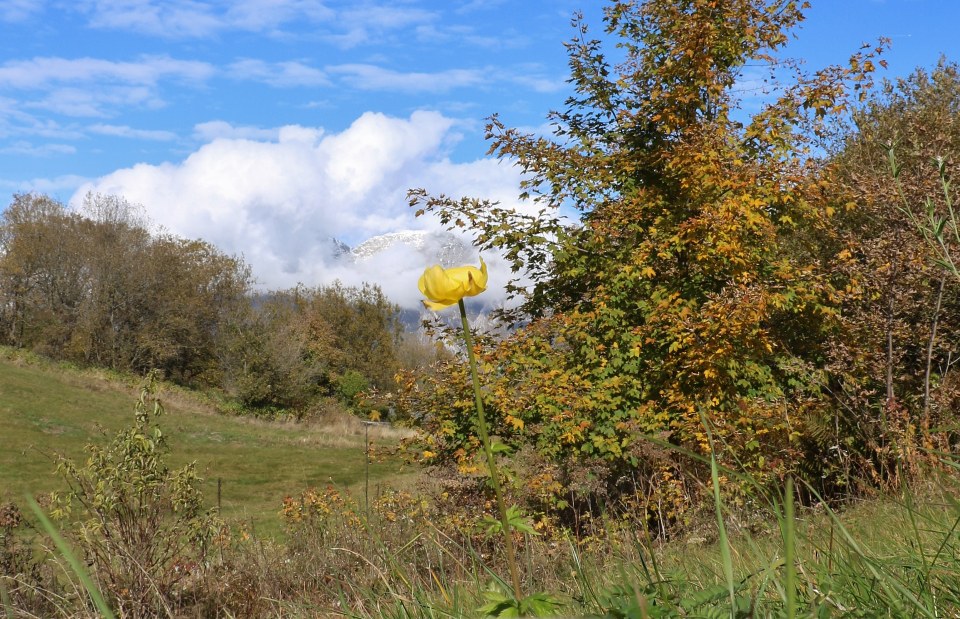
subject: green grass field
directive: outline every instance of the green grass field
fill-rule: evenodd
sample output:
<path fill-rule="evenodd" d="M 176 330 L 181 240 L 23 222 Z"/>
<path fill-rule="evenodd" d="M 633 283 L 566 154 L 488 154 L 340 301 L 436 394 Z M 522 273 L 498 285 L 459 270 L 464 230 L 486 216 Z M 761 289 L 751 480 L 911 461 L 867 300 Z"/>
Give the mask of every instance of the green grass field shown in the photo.
<path fill-rule="evenodd" d="M 955 461 L 948 459 L 922 483 L 848 505 L 838 514 L 823 506 L 795 511 L 777 498 L 740 526 L 742 510 L 722 508 L 723 519 L 707 517 L 686 535 L 669 541 L 645 539 L 632 527 L 611 526 L 597 548 L 526 537 L 524 555 L 525 593 L 550 593 L 563 616 L 632 617 L 930 617 L 960 616 L 960 518 Z M 215 504 L 217 479 L 222 480 L 223 515 L 228 521 L 248 523 L 256 539 L 275 538 L 280 544 L 232 546 L 228 574 L 255 588 L 236 599 L 258 599 L 257 611 L 243 616 L 315 616 L 324 605 L 347 602 L 356 617 L 468 617 L 489 599 L 490 574 L 505 574 L 503 563 L 480 568 L 474 551 L 436 534 L 437 523 L 375 517 L 368 528 L 356 524 L 352 514 L 334 514 L 320 529 L 300 528 L 283 537 L 278 513 L 283 496 L 331 482 L 362 500 L 366 465 L 362 425 L 356 422 L 322 426 L 273 423 L 218 415 L 193 395 L 169 387 L 164 398 L 168 413 L 159 421 L 169 440 L 172 465 L 196 460 L 208 503 Z M 106 443 L 112 432 L 132 422 L 138 381 L 68 368 L 0 348 L 0 502 L 64 487 L 53 471 L 56 452 L 82 459 L 85 443 Z M 414 478 L 389 461 L 369 466 L 371 495 L 380 484 L 408 485 Z M 29 585 L 7 576 L 8 601 L 0 600 L 0 607 L 12 614 L 14 597 L 30 607 Z M 399 439 L 394 435 L 372 436 L 378 444 L 393 444 Z M 209 585 L 219 603 L 232 603 L 217 586 Z M 59 616 L 74 616 L 75 607 L 66 605 Z"/>
<path fill-rule="evenodd" d="M 198 473 L 204 478 L 204 495 L 209 504 L 216 504 L 218 479 L 221 483 L 222 517 L 232 521 L 244 520 L 263 533 L 275 530 L 278 525 L 277 514 L 283 497 L 310 487 L 332 483 L 362 499 L 365 487 L 366 459 L 363 425 L 359 424 L 313 425 L 271 422 L 219 415 L 197 399 L 172 388 L 160 391 L 166 414 L 159 421 L 171 447 L 170 462 L 174 467 L 196 460 Z M 83 461 L 85 444 L 107 444 L 114 431 L 132 423 L 138 388 L 134 379 L 122 380 L 91 371 L 78 371 L 0 348 L 0 500 L 21 500 L 26 493 L 36 494 L 65 488 L 62 481 L 54 472 L 56 453 Z M 372 462 L 369 467 L 369 484 L 371 496 L 385 482 L 400 482 L 404 474 L 398 461 Z M 396 444 L 396 433 L 374 429 L 369 436 L 376 445 Z"/>

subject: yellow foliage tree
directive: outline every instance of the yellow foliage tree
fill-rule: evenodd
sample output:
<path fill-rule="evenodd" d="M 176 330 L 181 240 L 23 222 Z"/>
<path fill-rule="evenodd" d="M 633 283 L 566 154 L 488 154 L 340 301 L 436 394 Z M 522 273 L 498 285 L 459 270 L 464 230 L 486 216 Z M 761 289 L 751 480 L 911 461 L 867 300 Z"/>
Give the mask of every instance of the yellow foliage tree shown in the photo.
<path fill-rule="evenodd" d="M 828 235 L 833 206 L 822 199 L 816 162 L 809 153 L 831 118 L 847 113 L 850 88 L 868 85 L 876 49 L 859 51 L 845 67 L 832 67 L 778 87 L 748 122 L 736 94 L 746 66 L 768 65 L 771 74 L 797 68 L 774 57 L 801 18 L 805 3 L 783 0 L 615 0 L 605 10 L 606 34 L 617 42 L 619 62 L 609 62 L 604 42 L 589 38 L 586 26 L 576 18 L 577 35 L 567 46 L 575 94 L 562 112 L 553 112 L 554 139 L 525 134 L 493 118 L 488 128 L 494 154 L 516 162 L 525 172 L 523 195 L 544 207 L 538 216 L 523 216 L 482 200 L 448 198 L 414 190 L 410 201 L 450 225 L 473 227 L 482 246 L 501 249 L 535 282 L 530 289 L 511 288 L 524 302 L 510 317 L 524 324 L 510 337 L 484 352 L 489 405 L 496 412 L 501 440 L 536 459 L 539 473 L 551 477 L 549 501 L 564 509 L 576 501 L 625 497 L 647 506 L 669 494 L 680 512 L 699 469 L 663 448 L 664 442 L 701 455 L 714 451 L 723 463 L 747 469 L 760 481 L 776 479 L 797 468 L 799 418 L 816 403 L 817 368 L 822 367 L 824 335 L 834 327 L 838 295 L 808 244 L 818 235 Z M 449 462 L 474 452 L 461 369 L 454 367 L 427 390 L 418 405 L 429 412 L 431 436 Z M 564 225 L 560 209 L 576 209 L 580 225 Z"/>

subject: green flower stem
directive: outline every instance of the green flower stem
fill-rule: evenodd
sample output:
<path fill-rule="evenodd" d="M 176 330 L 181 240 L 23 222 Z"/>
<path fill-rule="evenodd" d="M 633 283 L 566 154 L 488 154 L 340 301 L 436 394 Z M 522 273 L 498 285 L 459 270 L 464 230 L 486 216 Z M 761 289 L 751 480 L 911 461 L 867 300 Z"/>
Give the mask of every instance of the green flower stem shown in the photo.
<path fill-rule="evenodd" d="M 492 449 L 486 422 L 482 401 L 476 361 L 471 333 L 463 300 L 458 301 L 474 390 L 476 406 L 478 417 L 478 430 L 489 468 L 491 481 L 494 491 L 500 516 L 507 558 L 514 590 L 515 599 L 519 602 L 522 598 L 522 593 L 511 529 L 499 478 L 499 474 Z"/>

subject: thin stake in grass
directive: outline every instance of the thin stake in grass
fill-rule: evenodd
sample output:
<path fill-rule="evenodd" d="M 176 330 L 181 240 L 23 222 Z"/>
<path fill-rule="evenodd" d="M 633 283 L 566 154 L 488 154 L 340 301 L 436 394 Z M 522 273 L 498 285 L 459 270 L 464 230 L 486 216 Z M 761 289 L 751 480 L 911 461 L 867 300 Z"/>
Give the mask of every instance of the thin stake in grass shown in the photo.
<path fill-rule="evenodd" d="M 9 619 L 13 619 L 13 605 L 9 595 L 5 586 L 1 581 L 0 584 L 0 601 L 3 605 L 4 611 L 4 615 Z"/>
<path fill-rule="evenodd" d="M 736 612 L 736 588 L 734 580 L 732 558 L 729 542 L 722 512 L 722 505 L 719 480 L 718 468 L 715 454 L 711 452 L 711 475 L 713 486 L 714 501 L 718 528 L 719 541 L 723 570 L 729 596 L 731 617 Z"/>

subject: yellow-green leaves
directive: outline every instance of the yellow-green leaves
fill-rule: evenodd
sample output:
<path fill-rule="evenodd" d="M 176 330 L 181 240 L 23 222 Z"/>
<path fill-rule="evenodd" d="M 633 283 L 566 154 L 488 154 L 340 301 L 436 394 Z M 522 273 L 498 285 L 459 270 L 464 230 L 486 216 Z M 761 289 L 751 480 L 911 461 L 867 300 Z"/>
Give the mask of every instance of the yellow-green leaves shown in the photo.
<path fill-rule="evenodd" d="M 418 285 L 420 292 L 430 300 L 423 301 L 424 305 L 433 311 L 438 311 L 456 303 L 465 297 L 478 295 L 486 289 L 488 277 L 486 265 L 481 258 L 479 269 L 472 266 L 465 266 L 445 269 L 438 265 L 427 268 L 419 280 Z"/>

